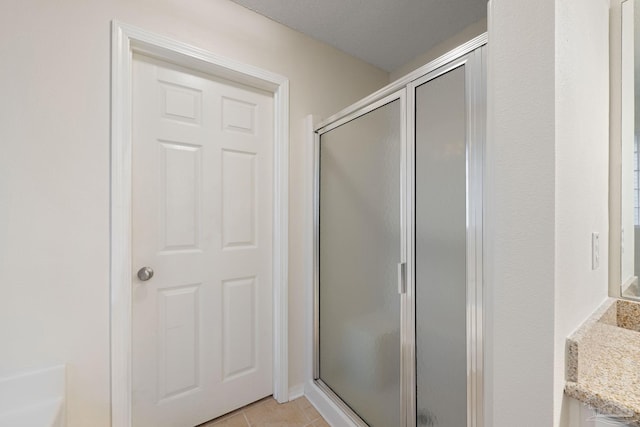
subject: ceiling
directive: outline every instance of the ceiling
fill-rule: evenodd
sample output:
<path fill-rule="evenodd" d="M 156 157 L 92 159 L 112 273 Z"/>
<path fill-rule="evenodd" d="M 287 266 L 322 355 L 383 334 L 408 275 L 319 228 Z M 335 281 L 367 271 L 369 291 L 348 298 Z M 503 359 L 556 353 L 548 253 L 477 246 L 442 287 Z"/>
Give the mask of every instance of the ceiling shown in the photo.
<path fill-rule="evenodd" d="M 470 25 L 486 17 L 487 0 L 232 0 L 235 2 L 285 25 L 324 42 L 389 72 L 394 70 Z"/>

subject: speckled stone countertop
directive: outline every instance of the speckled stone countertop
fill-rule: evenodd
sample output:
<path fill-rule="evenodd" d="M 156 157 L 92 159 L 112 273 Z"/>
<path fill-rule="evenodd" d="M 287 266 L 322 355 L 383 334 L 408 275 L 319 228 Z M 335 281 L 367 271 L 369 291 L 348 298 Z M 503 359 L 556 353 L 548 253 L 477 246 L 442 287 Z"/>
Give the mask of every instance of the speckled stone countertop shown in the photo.
<path fill-rule="evenodd" d="M 601 413 L 613 417 L 631 426 L 640 426 L 640 304 L 624 300 L 608 299 L 567 341 L 567 381 L 565 389 L 566 394 L 589 405 Z"/>

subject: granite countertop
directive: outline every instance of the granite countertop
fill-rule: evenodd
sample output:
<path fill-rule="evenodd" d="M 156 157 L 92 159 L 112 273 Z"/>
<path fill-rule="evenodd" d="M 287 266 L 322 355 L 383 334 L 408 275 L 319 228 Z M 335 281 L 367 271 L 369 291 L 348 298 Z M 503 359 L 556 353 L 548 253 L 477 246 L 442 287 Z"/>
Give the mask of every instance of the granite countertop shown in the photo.
<path fill-rule="evenodd" d="M 566 394 L 589 405 L 601 413 L 617 419 L 631 426 L 640 426 L 640 303 L 623 300 L 609 299 L 571 336 L 567 340 L 567 381 L 565 389 Z"/>

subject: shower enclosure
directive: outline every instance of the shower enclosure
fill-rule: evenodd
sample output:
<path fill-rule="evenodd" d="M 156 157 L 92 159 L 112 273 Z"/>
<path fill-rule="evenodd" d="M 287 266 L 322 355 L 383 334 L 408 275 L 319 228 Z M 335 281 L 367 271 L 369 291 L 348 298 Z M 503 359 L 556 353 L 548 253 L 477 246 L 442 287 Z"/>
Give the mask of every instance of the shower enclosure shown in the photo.
<path fill-rule="evenodd" d="M 483 149 L 485 134 L 485 36 L 481 36 L 383 89 L 321 124 L 315 131 L 315 182 L 314 355 L 312 384 L 319 407 L 341 414 L 332 418 L 334 424 L 379 427 L 482 427 L 482 217 Z"/>

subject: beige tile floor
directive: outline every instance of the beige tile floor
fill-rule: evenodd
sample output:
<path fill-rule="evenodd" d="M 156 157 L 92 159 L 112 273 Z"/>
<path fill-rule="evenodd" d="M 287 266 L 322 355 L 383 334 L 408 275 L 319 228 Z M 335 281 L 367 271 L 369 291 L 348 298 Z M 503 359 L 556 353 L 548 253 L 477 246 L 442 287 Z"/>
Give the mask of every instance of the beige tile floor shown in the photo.
<path fill-rule="evenodd" d="M 284 404 L 279 404 L 272 397 L 268 397 L 259 401 L 239 409 L 231 413 L 203 424 L 198 427 L 329 427 L 329 425 L 304 396 Z"/>

